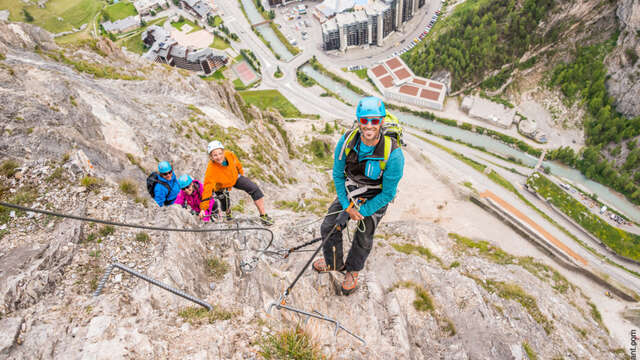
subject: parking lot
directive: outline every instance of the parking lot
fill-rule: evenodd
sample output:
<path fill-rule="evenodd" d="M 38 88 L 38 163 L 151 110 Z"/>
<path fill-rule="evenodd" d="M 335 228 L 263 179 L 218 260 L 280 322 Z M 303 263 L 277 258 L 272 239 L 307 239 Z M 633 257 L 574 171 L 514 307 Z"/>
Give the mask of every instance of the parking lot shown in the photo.
<path fill-rule="evenodd" d="M 292 3 L 285 6 L 279 6 L 275 8 L 276 16 L 275 22 L 279 25 L 282 32 L 291 44 L 301 49 L 310 48 L 313 46 L 321 46 L 322 37 L 320 24 L 316 18 L 310 14 L 310 8 L 318 4 L 318 2 L 310 1 Z M 304 12 L 299 10 L 299 6 L 305 6 Z"/>

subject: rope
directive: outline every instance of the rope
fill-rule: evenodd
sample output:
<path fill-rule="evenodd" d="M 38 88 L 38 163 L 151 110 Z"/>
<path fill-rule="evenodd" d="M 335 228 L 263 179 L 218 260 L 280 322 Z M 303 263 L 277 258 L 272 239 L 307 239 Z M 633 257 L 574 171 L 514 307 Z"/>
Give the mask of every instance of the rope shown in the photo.
<path fill-rule="evenodd" d="M 326 217 L 332 215 L 338 214 L 343 211 L 341 210 L 338 211 L 329 213 L 326 214 L 322 217 L 312 221 L 304 224 L 298 225 L 289 226 L 290 229 L 293 229 L 305 227 L 313 224 L 318 222 L 322 220 Z"/>
<path fill-rule="evenodd" d="M 149 230 L 153 230 L 171 232 L 192 232 L 196 233 L 217 232 L 229 232 L 254 230 L 259 231 L 267 231 L 270 235 L 270 240 L 268 244 L 264 249 L 265 250 L 269 248 L 273 242 L 274 238 L 273 232 L 269 229 L 262 227 L 238 227 L 234 228 L 214 229 L 179 228 L 157 227 L 142 225 L 117 222 L 91 218 L 68 214 L 59 213 L 40 209 L 31 208 L 15 204 L 0 202 L 0 206 L 11 208 L 24 211 L 37 213 L 82 221 L 98 223 L 121 227 L 125 227 Z"/>

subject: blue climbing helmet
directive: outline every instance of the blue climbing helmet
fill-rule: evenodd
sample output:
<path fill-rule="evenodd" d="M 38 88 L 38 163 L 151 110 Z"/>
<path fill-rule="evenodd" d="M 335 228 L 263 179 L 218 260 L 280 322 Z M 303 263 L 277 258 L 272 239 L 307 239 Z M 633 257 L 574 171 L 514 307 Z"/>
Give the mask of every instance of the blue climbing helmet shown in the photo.
<path fill-rule="evenodd" d="M 356 118 L 359 119 L 362 117 L 385 117 L 386 113 L 385 106 L 382 100 L 376 97 L 370 96 L 372 97 L 366 97 L 360 100 L 357 106 L 356 113 Z"/>
<path fill-rule="evenodd" d="M 187 174 L 183 174 L 178 178 L 178 182 L 180 189 L 183 189 L 189 186 L 192 182 L 193 181 L 191 177 Z"/>
<path fill-rule="evenodd" d="M 161 174 L 167 173 L 173 170 L 172 169 L 172 168 L 168 161 L 163 161 L 158 164 L 158 172 Z"/>

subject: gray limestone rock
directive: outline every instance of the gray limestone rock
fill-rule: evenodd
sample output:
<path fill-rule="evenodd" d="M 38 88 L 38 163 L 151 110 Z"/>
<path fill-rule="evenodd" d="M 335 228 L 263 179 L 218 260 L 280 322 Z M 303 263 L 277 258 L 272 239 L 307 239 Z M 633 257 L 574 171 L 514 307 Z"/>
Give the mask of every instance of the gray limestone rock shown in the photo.
<path fill-rule="evenodd" d="M 0 320 L 0 329 L 3 329 L 0 332 L 0 355 L 5 355 L 9 353 L 12 347 L 15 343 L 17 339 L 24 321 L 24 319 L 20 317 L 11 317 Z"/>

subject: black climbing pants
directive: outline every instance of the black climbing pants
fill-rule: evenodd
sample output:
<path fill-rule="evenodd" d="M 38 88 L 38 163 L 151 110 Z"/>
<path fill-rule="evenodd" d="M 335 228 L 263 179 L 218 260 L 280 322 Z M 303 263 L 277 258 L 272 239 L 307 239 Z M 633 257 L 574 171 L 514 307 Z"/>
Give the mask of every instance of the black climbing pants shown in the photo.
<path fill-rule="evenodd" d="M 255 183 L 248 178 L 242 175 L 240 175 L 237 180 L 235 185 L 233 187 L 244 191 L 248 193 L 251 197 L 253 201 L 261 199 L 264 195 L 256 183 Z M 222 211 L 225 212 L 230 208 L 230 199 L 228 191 L 219 191 L 214 193 L 216 197 L 220 202 Z"/>
<path fill-rule="evenodd" d="M 363 224 L 358 224 L 353 238 L 353 242 L 346 259 L 346 263 L 342 261 L 344 260 L 343 250 L 343 237 L 341 231 L 335 230 L 323 247 L 323 253 L 326 264 L 332 269 L 342 270 L 344 266 L 345 271 L 359 271 L 363 269 L 367 258 L 372 248 L 374 234 L 377 226 L 387 210 L 387 204 L 374 214 L 366 217 L 362 221 L 364 224 L 364 231 L 361 231 Z M 334 226 L 339 213 L 326 216 L 321 226 L 321 235 L 323 239 L 330 233 Z M 338 199 L 336 198 L 329 208 L 328 213 L 334 213 L 343 209 Z"/>

